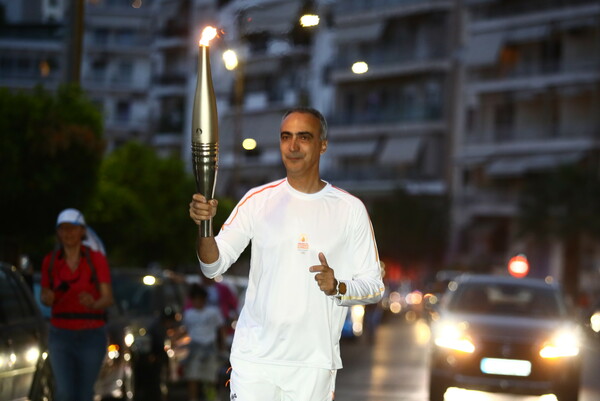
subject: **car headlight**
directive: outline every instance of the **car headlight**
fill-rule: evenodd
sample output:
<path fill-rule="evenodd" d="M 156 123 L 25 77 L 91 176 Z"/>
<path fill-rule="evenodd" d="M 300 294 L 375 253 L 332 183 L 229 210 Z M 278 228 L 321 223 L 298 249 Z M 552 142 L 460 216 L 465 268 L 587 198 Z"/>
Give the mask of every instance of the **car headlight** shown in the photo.
<path fill-rule="evenodd" d="M 131 347 L 131 346 L 134 342 L 134 335 L 131 333 L 127 333 L 124 337 L 124 342 L 127 347 Z"/>
<path fill-rule="evenodd" d="M 133 351 L 139 353 L 150 353 L 152 345 L 152 340 L 151 336 L 144 327 L 135 329 L 132 329 L 127 331 L 124 337 L 124 344 L 128 347 Z"/>
<path fill-rule="evenodd" d="M 578 332 L 574 330 L 561 330 L 551 339 L 543 344 L 538 354 L 543 358 L 550 359 L 556 358 L 577 356 L 579 353 L 580 344 Z"/>
<path fill-rule="evenodd" d="M 596 311 L 590 318 L 590 326 L 594 332 L 599 333 L 600 331 L 600 311 Z"/>
<path fill-rule="evenodd" d="M 454 350 L 466 353 L 473 353 L 475 350 L 475 346 L 473 343 L 471 338 L 467 335 L 465 330 L 469 326 L 465 323 L 455 324 L 447 323 L 440 325 L 438 330 L 436 330 L 434 341 L 437 346 Z"/>

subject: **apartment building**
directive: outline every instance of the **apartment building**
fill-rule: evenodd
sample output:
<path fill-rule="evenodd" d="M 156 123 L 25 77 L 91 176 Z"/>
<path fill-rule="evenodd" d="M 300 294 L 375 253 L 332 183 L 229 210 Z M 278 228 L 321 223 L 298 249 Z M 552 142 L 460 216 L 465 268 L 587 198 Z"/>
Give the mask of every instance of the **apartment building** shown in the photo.
<path fill-rule="evenodd" d="M 384 196 L 399 188 L 412 193 L 441 195 L 447 192 L 446 175 L 448 161 L 450 126 L 449 97 L 453 91 L 452 72 L 453 2 L 446 0 L 412 0 L 380 1 L 353 0 L 336 3 L 333 9 L 334 25 L 335 56 L 325 72 L 334 92 L 332 109 L 328 110 L 331 129 L 330 163 L 324 175 L 363 197 Z"/>
<path fill-rule="evenodd" d="M 4 21 L 0 21 L 0 87 L 8 87 L 27 90 L 39 85 L 43 85 L 48 88 L 56 88 L 63 79 L 66 73 L 64 62 L 66 56 L 65 45 L 65 29 L 62 24 L 54 22 L 46 16 L 43 10 L 41 1 L 33 1 L 26 6 L 24 2 L 16 2 L 8 0 L 0 0 L 0 7 Z"/>
<path fill-rule="evenodd" d="M 103 112 L 105 127 L 105 137 L 108 152 L 130 140 L 151 141 L 152 132 L 150 98 L 150 90 L 152 86 L 152 62 L 151 58 L 155 32 L 153 23 L 154 19 L 153 0 L 140 1 L 98 0 L 85 3 L 85 24 L 81 73 L 81 85 L 89 96 Z"/>
<path fill-rule="evenodd" d="M 559 278 L 562 249 L 557 241 L 542 246 L 530 243 L 518 236 L 516 220 L 519 194 L 527 175 L 547 171 L 561 165 L 577 163 L 584 164 L 597 160 L 600 143 L 600 13 L 600 4 L 593 0 L 558 0 L 520 1 L 506 0 L 472 1 L 465 0 L 464 91 L 458 100 L 464 109 L 462 127 L 455 136 L 453 209 L 454 235 L 451 259 L 472 266 L 505 266 L 508 259 L 518 253 L 527 253 L 538 275 L 551 274 Z M 584 270 L 597 269 L 598 245 L 591 242 L 583 251 Z"/>
<path fill-rule="evenodd" d="M 183 143 L 189 144 L 189 130 L 186 124 L 188 120 L 186 116 L 191 113 L 191 107 L 188 101 L 188 83 L 193 77 L 194 66 L 196 61 L 192 52 L 194 42 L 192 35 L 197 33 L 191 26 L 192 20 L 190 2 L 177 0 L 158 0 L 154 6 L 154 18 L 153 27 L 155 35 L 151 50 L 152 72 L 152 83 L 150 90 L 151 121 L 153 134 L 151 142 L 160 154 L 181 154 Z"/>

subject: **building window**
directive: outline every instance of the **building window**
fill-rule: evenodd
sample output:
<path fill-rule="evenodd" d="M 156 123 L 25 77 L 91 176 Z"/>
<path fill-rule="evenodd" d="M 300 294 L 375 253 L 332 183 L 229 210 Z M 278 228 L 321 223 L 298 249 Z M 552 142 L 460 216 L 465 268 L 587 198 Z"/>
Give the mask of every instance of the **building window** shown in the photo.
<path fill-rule="evenodd" d="M 95 81 L 103 81 L 105 77 L 107 66 L 107 62 L 104 60 L 94 60 L 91 65 L 91 79 Z"/>
<path fill-rule="evenodd" d="M 108 30 L 104 28 L 99 28 L 94 31 L 93 36 L 93 40 L 94 44 L 99 45 L 106 45 L 108 42 Z"/>
<path fill-rule="evenodd" d="M 131 104 L 127 101 L 119 101 L 118 103 L 117 101 L 116 112 L 116 120 L 119 122 L 127 122 L 130 120 L 131 108 Z"/>
<path fill-rule="evenodd" d="M 494 119 L 494 136 L 497 141 L 506 141 L 514 139 L 514 128 L 515 106 L 513 102 L 507 102 L 496 105 Z"/>
<path fill-rule="evenodd" d="M 131 83 L 133 80 L 133 63 L 128 61 L 121 61 L 118 65 L 118 69 L 114 77 L 114 82 L 127 83 Z"/>

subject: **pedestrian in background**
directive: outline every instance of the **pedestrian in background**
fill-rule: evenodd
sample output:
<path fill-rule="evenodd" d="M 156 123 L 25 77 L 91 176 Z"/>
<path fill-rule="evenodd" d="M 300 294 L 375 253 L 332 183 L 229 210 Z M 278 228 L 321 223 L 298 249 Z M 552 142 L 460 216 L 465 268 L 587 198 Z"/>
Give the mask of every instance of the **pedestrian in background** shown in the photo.
<path fill-rule="evenodd" d="M 109 267 L 105 256 L 100 252 L 92 250 L 83 244 L 86 234 L 86 223 L 83 215 L 78 209 L 65 209 L 57 216 L 56 231 L 59 247 L 45 256 L 42 266 L 41 289 L 40 299 L 43 304 L 51 307 L 51 314 L 49 334 L 49 355 L 56 382 L 56 400 L 61 401 L 92 401 L 94 394 L 93 388 L 106 352 L 107 338 L 105 331 L 106 310 L 113 302 L 113 297 Z"/>
<path fill-rule="evenodd" d="M 221 365 L 219 358 L 219 344 L 223 344 L 223 338 L 225 334 L 224 320 L 218 308 L 207 304 L 208 293 L 204 287 L 195 283 L 190 286 L 189 294 L 190 306 L 184 311 L 183 322 L 191 339 L 189 346 L 189 353 L 184 363 L 184 375 L 188 383 L 188 393 L 190 401 L 199 401 L 200 392 L 204 394 L 204 399 L 211 400 L 216 397 L 216 383 L 219 369 Z"/>
<path fill-rule="evenodd" d="M 327 151 L 327 123 L 321 113 L 311 108 L 295 108 L 285 113 L 280 126 L 280 152 L 286 171 L 286 178 L 252 189 L 240 201 L 216 237 L 199 237 L 197 250 L 202 272 L 210 278 L 223 274 L 252 241 L 249 280 L 245 301 L 236 327 L 231 353 L 231 399 L 242 401 L 329 401 L 333 399 L 336 373 L 342 366 L 339 341 L 348 306 L 379 302 L 384 290 L 375 239 L 366 208 L 359 199 L 320 179 L 319 167 L 321 154 Z M 189 216 L 198 224 L 215 216 L 218 201 L 206 199 L 205 194 L 193 194 Z"/>

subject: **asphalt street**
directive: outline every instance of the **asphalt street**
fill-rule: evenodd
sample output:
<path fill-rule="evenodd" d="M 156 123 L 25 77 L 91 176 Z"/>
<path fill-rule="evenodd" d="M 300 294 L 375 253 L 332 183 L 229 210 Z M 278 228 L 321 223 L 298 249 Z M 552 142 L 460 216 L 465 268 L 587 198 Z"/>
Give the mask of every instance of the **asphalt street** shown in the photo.
<path fill-rule="evenodd" d="M 362 337 L 350 340 L 344 339 L 341 344 L 342 356 L 344 368 L 338 372 L 336 388 L 336 401 L 428 401 L 428 379 L 429 327 L 423 320 L 417 320 L 409 323 L 399 316 L 386 319 L 378 328 L 373 338 Z M 600 343 L 587 344 L 584 350 L 584 366 L 579 401 L 600 401 Z M 446 401 L 552 401 L 556 398 L 530 397 L 467 392 L 457 390 L 446 393 Z M 171 390 L 169 401 L 187 401 L 185 387 L 181 385 Z M 228 400 L 227 394 L 222 393 L 219 401 Z"/>

